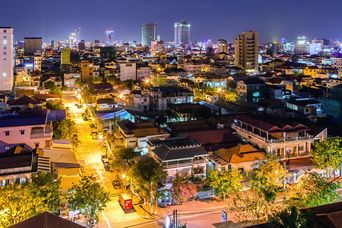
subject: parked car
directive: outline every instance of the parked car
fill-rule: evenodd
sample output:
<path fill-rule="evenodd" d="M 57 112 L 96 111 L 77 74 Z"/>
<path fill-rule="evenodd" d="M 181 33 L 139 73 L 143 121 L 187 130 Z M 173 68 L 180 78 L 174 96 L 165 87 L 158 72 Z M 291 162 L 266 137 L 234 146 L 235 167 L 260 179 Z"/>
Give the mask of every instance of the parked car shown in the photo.
<path fill-rule="evenodd" d="M 120 182 L 117 178 L 117 180 L 113 180 L 112 183 L 112 184 L 115 190 L 116 189 L 121 189 L 122 185 L 121 180 Z"/>
<path fill-rule="evenodd" d="M 132 196 L 131 198 L 128 194 L 124 193 L 122 194 L 121 194 L 119 198 L 119 202 L 121 206 L 123 209 L 124 210 L 128 210 L 133 209 Z"/>

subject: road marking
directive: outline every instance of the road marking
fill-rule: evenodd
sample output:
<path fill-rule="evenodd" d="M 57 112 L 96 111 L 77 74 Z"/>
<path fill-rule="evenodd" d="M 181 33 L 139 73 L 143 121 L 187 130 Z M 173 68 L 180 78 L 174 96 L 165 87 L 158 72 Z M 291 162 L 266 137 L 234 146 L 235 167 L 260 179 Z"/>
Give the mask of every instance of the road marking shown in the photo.
<path fill-rule="evenodd" d="M 106 222 L 107 226 L 110 228 L 112 227 L 109 221 L 105 215 L 104 210 L 103 212 L 103 209 L 101 213 L 103 217 Z"/>

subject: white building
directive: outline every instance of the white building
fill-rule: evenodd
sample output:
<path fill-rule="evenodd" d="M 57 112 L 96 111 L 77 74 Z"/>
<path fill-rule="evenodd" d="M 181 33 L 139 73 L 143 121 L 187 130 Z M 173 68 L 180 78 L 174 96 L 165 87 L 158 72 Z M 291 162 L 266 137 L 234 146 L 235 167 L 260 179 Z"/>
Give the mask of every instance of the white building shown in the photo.
<path fill-rule="evenodd" d="M 13 48 L 13 28 L 9 27 L 0 27 L 0 91 L 7 91 L 12 90 L 14 81 L 13 76 L 14 59 L 13 54 L 14 53 Z"/>
<path fill-rule="evenodd" d="M 136 63 L 132 62 L 121 62 L 119 63 L 120 73 L 120 81 L 135 80 L 133 81 L 137 80 L 137 70 Z"/>

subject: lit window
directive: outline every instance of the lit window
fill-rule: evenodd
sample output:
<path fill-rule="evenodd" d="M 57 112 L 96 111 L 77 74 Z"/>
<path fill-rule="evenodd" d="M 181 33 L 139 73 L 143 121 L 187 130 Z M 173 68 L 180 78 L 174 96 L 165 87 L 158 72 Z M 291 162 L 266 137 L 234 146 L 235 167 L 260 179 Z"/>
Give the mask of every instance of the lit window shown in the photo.
<path fill-rule="evenodd" d="M 3 77 L 7 77 L 7 73 L 5 72 L 3 73 L 2 74 Z"/>
<path fill-rule="evenodd" d="M 3 45 L 7 45 L 7 40 L 5 38 L 2 43 Z"/>

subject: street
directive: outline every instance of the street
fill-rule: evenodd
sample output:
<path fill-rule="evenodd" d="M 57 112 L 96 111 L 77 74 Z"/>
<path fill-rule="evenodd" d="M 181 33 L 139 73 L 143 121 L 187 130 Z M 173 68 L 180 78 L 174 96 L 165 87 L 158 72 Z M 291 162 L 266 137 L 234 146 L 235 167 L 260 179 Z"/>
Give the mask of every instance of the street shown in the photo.
<path fill-rule="evenodd" d="M 94 140 L 91 135 L 92 130 L 90 126 L 91 121 L 84 121 L 81 114 L 85 112 L 85 104 L 81 109 L 75 106 L 79 101 L 75 93 L 65 93 L 63 97 L 63 102 L 66 107 L 69 107 L 69 111 L 71 115 L 70 119 L 74 120 L 78 128 L 78 135 L 80 142 L 75 152 L 76 159 L 83 168 L 83 175 L 94 175 L 97 180 L 110 194 L 110 200 L 103 212 L 99 215 L 100 220 L 96 227 L 152 227 L 161 227 L 166 216 L 171 215 L 174 209 L 178 210 L 181 223 L 184 224 L 186 223 L 188 227 L 194 227 L 198 228 L 211 227 L 213 223 L 221 222 L 221 211 L 224 207 L 224 202 L 201 202 L 195 201 L 186 203 L 182 205 L 164 208 L 160 208 L 156 214 L 152 216 L 141 207 L 138 203 L 133 201 L 135 212 L 125 214 L 118 202 L 119 195 L 123 191 L 114 189 L 111 182 L 114 178 L 110 172 L 106 172 L 101 161 L 101 155 L 106 154 L 106 149 L 102 140 Z"/>
<path fill-rule="evenodd" d="M 78 128 L 78 135 L 80 142 L 75 152 L 75 155 L 78 162 L 84 168 L 83 175 L 93 175 L 105 190 L 110 193 L 110 201 L 105 209 L 100 216 L 100 221 L 97 227 L 123 227 L 134 226 L 137 224 L 142 224 L 152 220 L 148 218 L 145 219 L 139 209 L 136 205 L 136 212 L 127 214 L 125 214 L 118 202 L 118 199 L 121 192 L 114 189 L 111 183 L 113 177 L 110 172 L 106 172 L 100 157 L 106 153 L 106 149 L 102 140 L 94 140 L 91 135 L 92 130 L 90 126 L 91 121 L 83 121 L 82 114 L 85 110 L 85 106 L 81 108 L 76 107 L 75 104 L 78 103 L 78 99 L 74 93 L 65 93 L 63 97 L 63 102 L 66 107 L 69 107 L 70 117 L 76 124 Z"/>

